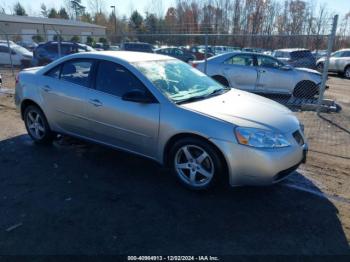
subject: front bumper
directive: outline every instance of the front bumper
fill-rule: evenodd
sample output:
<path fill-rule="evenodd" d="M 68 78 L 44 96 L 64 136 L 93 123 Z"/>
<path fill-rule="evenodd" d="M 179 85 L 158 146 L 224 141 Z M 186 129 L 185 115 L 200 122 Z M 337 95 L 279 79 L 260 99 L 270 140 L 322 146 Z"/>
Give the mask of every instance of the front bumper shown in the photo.
<path fill-rule="evenodd" d="M 305 163 L 308 150 L 307 144 L 300 145 L 295 142 L 290 147 L 275 149 L 262 149 L 250 147 L 222 140 L 210 139 L 222 151 L 227 163 L 229 175 L 229 182 L 231 186 L 250 185 L 270 185 L 281 181 L 298 168 L 301 163 Z"/>

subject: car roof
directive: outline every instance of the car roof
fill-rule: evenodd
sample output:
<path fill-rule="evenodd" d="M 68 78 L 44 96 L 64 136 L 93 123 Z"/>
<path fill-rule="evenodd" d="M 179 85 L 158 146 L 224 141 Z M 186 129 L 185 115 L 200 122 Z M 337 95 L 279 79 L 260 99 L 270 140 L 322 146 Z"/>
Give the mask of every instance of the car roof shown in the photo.
<path fill-rule="evenodd" d="M 310 51 L 309 49 L 299 48 L 286 48 L 284 49 L 277 49 L 274 51 L 292 52 L 299 51 Z"/>
<path fill-rule="evenodd" d="M 72 55 L 72 59 L 74 57 L 73 56 L 81 58 L 94 56 L 92 57 L 97 58 L 99 58 L 110 57 L 119 59 L 129 63 L 138 62 L 154 61 L 163 60 L 168 60 L 172 59 L 173 60 L 174 58 L 168 56 L 152 53 L 137 52 L 129 51 L 91 51 L 93 52 L 80 53 Z"/>

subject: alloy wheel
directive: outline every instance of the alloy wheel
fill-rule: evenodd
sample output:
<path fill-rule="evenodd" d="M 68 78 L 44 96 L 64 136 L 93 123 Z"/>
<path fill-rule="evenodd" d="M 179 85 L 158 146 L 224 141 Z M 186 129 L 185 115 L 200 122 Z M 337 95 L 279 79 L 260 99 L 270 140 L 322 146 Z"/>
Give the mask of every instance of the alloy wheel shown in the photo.
<path fill-rule="evenodd" d="M 202 148 L 198 146 L 194 145 L 185 145 L 178 149 L 174 159 L 175 163 L 175 168 L 178 175 L 181 180 L 193 187 L 201 187 L 207 185 L 213 179 L 215 170 L 213 161 L 209 154 Z"/>
<path fill-rule="evenodd" d="M 350 67 L 347 67 L 345 71 L 345 77 L 349 79 L 350 79 Z"/>
<path fill-rule="evenodd" d="M 26 117 L 27 125 L 28 129 L 30 133 L 34 138 L 38 140 L 42 139 L 45 135 L 46 132 L 44 123 L 42 118 L 39 113 L 33 110 L 32 110 L 27 113 L 27 119 Z"/>

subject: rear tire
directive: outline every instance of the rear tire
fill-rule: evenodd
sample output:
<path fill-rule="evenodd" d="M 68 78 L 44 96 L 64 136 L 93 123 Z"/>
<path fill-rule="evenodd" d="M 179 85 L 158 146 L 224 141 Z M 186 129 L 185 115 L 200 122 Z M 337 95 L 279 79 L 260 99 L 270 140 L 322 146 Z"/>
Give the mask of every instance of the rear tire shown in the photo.
<path fill-rule="evenodd" d="M 220 156 L 216 149 L 210 144 L 204 140 L 190 137 L 191 138 L 185 138 L 177 141 L 172 147 L 169 154 L 169 165 L 173 174 L 177 177 L 180 182 L 188 188 L 192 190 L 204 190 L 212 187 L 222 180 L 224 172 L 225 172 L 223 160 L 221 160 Z"/>
<path fill-rule="evenodd" d="M 299 98 L 303 98 L 310 99 L 315 98 L 315 96 L 319 93 L 319 89 L 316 84 L 310 81 L 301 81 L 303 82 L 299 82 L 294 89 L 293 94 L 294 97 Z"/>
<path fill-rule="evenodd" d="M 25 109 L 24 114 L 24 118 L 25 126 L 29 135 L 34 141 L 35 143 L 40 144 L 51 144 L 54 138 L 54 135 L 49 126 L 46 118 L 44 114 L 39 107 L 38 107 L 34 105 L 30 105 Z"/>
<path fill-rule="evenodd" d="M 222 85 L 226 87 L 229 87 L 229 83 L 227 79 L 225 77 L 217 75 L 216 75 L 212 77 L 213 79 Z"/>

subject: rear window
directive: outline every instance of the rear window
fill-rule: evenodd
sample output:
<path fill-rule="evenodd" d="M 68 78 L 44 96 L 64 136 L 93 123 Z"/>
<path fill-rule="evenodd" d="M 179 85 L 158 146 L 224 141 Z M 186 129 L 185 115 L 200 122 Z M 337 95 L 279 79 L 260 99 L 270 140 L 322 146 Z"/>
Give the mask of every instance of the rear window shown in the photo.
<path fill-rule="evenodd" d="M 295 52 L 291 52 L 291 57 L 292 59 L 305 58 L 311 57 L 311 58 L 313 57 L 311 52 L 309 51 L 293 51 Z"/>
<path fill-rule="evenodd" d="M 152 49 L 150 45 L 144 44 L 125 44 L 124 47 L 125 50 L 133 50 L 137 51 L 135 50 L 142 51 L 152 51 Z"/>

